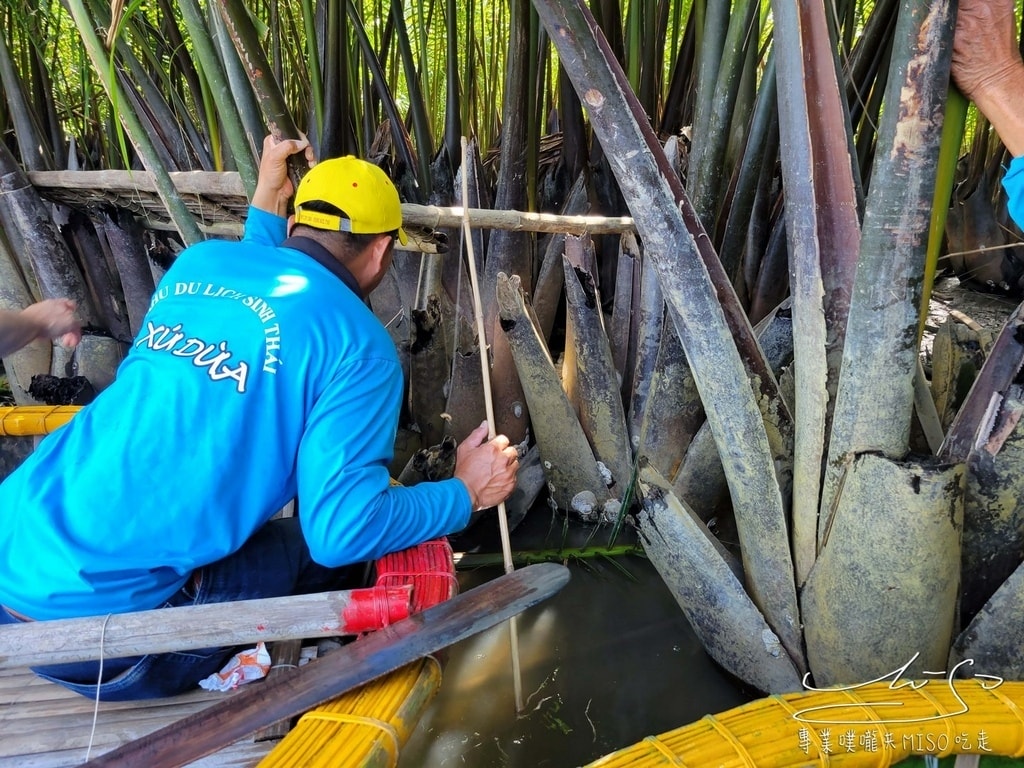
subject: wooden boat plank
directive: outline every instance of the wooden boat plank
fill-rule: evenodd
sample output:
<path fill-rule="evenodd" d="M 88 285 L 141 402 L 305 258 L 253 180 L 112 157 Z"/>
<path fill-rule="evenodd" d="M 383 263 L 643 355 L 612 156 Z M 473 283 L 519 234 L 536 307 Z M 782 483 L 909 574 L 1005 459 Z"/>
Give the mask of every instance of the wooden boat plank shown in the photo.
<path fill-rule="evenodd" d="M 21 686 L 0 687 L 0 723 L 4 722 L 9 710 L 30 706 L 36 703 L 51 703 L 56 707 L 74 711 L 79 705 L 78 698 L 70 698 L 62 688 L 39 678 L 39 683 Z M 197 690 L 193 693 L 169 699 L 152 700 L 151 707 L 157 707 L 167 703 L 178 703 L 190 701 L 215 701 L 224 695 Z M 109 702 L 104 705 L 106 712 L 133 708 L 133 702 Z"/>
<path fill-rule="evenodd" d="M 92 725 L 93 711 L 91 701 L 87 708 L 82 708 L 77 702 L 62 700 L 50 700 L 20 704 L 6 709 L 0 717 L 0 731 L 23 729 L 27 723 L 38 720 L 39 725 L 33 728 L 33 733 L 45 729 L 62 731 L 68 728 L 79 728 L 83 722 L 87 727 Z M 213 701 L 183 701 L 173 698 L 154 701 L 140 708 L 137 702 L 135 707 L 121 705 L 109 708 L 101 704 L 97 720 L 101 724 L 128 722 L 143 718 L 181 716 L 206 709 Z M 5 754 L 10 734 L 4 733 L 4 744 L 0 746 L 0 755 Z"/>
<path fill-rule="evenodd" d="M 27 667 L 10 667 L 8 668 L 0 668 L 0 685 L 9 686 L 15 683 L 20 679 L 26 684 L 32 681 L 37 681 L 41 684 L 47 683 L 39 678 Z"/>
<path fill-rule="evenodd" d="M 11 714 L 16 710 L 39 708 L 47 708 L 51 713 L 64 712 L 73 713 L 79 711 L 81 706 L 78 702 L 62 697 L 54 696 L 43 687 L 31 689 L 31 695 L 26 695 L 16 698 L 7 698 L 0 705 L 0 724 L 17 715 Z M 156 709 L 166 706 L 190 705 L 194 702 L 196 707 L 200 708 L 215 702 L 218 697 L 202 695 L 194 696 L 188 693 L 188 697 L 175 697 L 168 699 L 158 699 L 147 702 L 147 709 Z M 116 712 L 121 710 L 138 709 L 137 703 L 133 708 L 132 702 L 108 702 L 102 706 L 102 712 Z M 88 710 L 92 712 L 92 704 L 90 700 Z"/>
<path fill-rule="evenodd" d="M 19 722 L 17 728 L 5 729 L 0 755 L 28 754 L 56 749 L 84 748 L 88 745 L 93 717 L 91 712 L 67 713 L 49 716 L 41 713 L 39 717 Z M 160 727 L 201 710 L 195 706 L 162 706 L 157 709 L 146 708 L 108 713 L 101 711 L 97 721 L 97 731 L 93 739 L 95 744 L 116 744 L 135 739 Z"/>
<path fill-rule="evenodd" d="M 5 712 L 14 707 L 20 707 L 31 702 L 62 701 L 73 707 L 81 707 L 83 700 L 92 712 L 92 702 L 59 686 L 37 676 L 27 669 L 23 669 L 19 675 L 10 675 L 5 678 L 0 678 L 0 723 L 4 722 Z M 214 692 L 209 692 L 198 689 L 174 698 L 149 701 L 149 706 L 160 706 L 162 702 L 177 703 L 191 701 L 216 701 L 224 695 Z M 102 705 L 106 711 L 127 708 L 138 708 L 137 704 L 132 702 L 109 702 Z"/>
<path fill-rule="evenodd" d="M 276 742 L 262 742 L 256 743 L 249 740 L 242 740 L 216 754 L 189 764 L 188 768 L 251 768 L 269 753 Z M 81 765 L 85 753 L 83 749 L 71 749 L 40 754 L 9 757 L 0 757 L 0 768 L 67 768 Z M 107 750 L 94 750 L 93 757 Z"/>
<path fill-rule="evenodd" d="M 82 764 L 92 730 L 94 702 L 38 677 L 26 668 L 9 668 L 0 673 L 0 768 L 59 768 Z M 197 690 L 180 696 L 137 702 L 105 702 L 100 704 L 91 757 L 96 757 L 121 745 L 147 734 L 220 701 L 225 694 Z M 255 743 L 247 737 L 219 753 L 192 764 L 197 768 L 253 766 L 274 747 L 275 741 Z"/>

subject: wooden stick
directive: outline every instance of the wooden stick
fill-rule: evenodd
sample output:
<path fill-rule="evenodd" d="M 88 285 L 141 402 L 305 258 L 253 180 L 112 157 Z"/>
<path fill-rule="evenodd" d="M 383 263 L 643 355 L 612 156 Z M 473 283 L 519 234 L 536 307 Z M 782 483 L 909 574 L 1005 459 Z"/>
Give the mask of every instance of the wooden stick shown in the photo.
<path fill-rule="evenodd" d="M 467 252 L 467 260 L 473 295 L 475 318 L 479 345 L 483 387 L 489 439 L 493 439 L 496 435 L 492 396 L 490 383 L 489 358 L 487 347 L 481 295 L 477 276 L 468 210 L 464 206 L 462 221 Z M 523 708 L 521 675 L 518 648 L 518 638 L 516 617 L 512 616 L 509 622 L 511 653 L 513 667 L 514 689 L 516 712 L 521 712 Z M 511 548 L 507 514 L 504 502 L 497 505 L 499 525 L 505 572 L 510 574 L 514 569 Z M 468 202 L 467 147 L 466 137 L 462 137 L 462 194 L 463 202 Z"/>
<path fill-rule="evenodd" d="M 101 194 L 105 192 L 157 192 L 152 172 L 140 170 L 97 170 L 93 171 L 45 171 L 28 173 L 30 182 L 42 191 L 49 189 L 76 190 Z M 240 175 L 236 172 L 183 171 L 167 173 L 179 193 L 200 194 L 247 198 Z"/>
<path fill-rule="evenodd" d="M 973 331 L 980 332 L 984 330 L 983 327 L 969 316 L 959 310 L 951 309 L 948 314 L 952 318 L 965 325 Z"/>
<path fill-rule="evenodd" d="M 465 212 L 462 207 L 439 207 L 404 203 L 402 207 L 404 224 L 432 229 L 459 226 L 467 215 L 472 227 L 521 231 L 602 234 L 635 231 L 632 218 L 627 216 L 616 217 L 548 214 L 516 211 L 472 208 Z M 69 201 L 74 196 L 67 193 L 90 194 L 108 201 L 111 195 L 123 196 L 138 206 L 140 193 L 156 194 L 156 186 L 151 174 L 145 171 L 104 170 L 100 171 L 41 171 L 28 173 L 29 180 L 44 196 Z M 171 180 L 180 194 L 215 197 L 219 203 L 231 203 L 233 208 L 243 210 L 247 204 L 244 188 L 237 172 L 186 171 L 169 173 Z M 239 222 L 209 222 L 208 225 L 240 231 Z"/>
<path fill-rule="evenodd" d="M 92 617 L 28 622 L 0 626 L 0 668 L 30 666 L 132 656 L 208 647 L 230 646 L 248 643 L 357 634 L 384 626 L 409 615 L 411 587 L 395 587 L 332 591 L 313 594 L 199 605 Z"/>

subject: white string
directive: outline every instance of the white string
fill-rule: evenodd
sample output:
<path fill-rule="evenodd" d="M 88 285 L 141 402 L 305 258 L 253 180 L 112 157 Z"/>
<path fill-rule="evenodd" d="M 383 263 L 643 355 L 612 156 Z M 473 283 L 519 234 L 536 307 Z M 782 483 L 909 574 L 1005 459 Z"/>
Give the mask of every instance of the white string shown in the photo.
<path fill-rule="evenodd" d="M 101 629 L 99 649 L 99 667 L 97 675 L 97 680 L 92 723 L 85 760 L 85 763 L 89 761 L 96 731 L 100 699 L 100 687 L 102 683 L 103 675 L 105 630 L 108 622 L 112 614 L 108 613 L 105 617 Z"/>

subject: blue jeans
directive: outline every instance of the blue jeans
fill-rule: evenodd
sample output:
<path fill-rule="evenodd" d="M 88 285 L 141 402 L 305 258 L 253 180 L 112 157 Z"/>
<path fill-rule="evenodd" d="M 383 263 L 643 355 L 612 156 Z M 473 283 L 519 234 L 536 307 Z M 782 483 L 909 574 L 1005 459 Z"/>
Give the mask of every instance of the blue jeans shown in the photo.
<path fill-rule="evenodd" d="M 257 532 L 234 554 L 198 570 L 198 584 L 192 578 L 160 607 L 173 607 L 285 596 L 361 586 L 365 575 L 363 566 L 328 569 L 313 562 L 301 532 L 298 518 L 274 519 Z M 220 670 L 236 651 L 237 647 L 218 647 L 104 660 L 102 681 L 99 686 L 99 698 L 104 701 L 124 701 L 171 696 L 195 689 L 199 681 Z M 96 698 L 99 661 L 33 667 L 36 674 L 90 698 Z M 0 607 L 0 624 L 17 623 L 16 619 Z"/>

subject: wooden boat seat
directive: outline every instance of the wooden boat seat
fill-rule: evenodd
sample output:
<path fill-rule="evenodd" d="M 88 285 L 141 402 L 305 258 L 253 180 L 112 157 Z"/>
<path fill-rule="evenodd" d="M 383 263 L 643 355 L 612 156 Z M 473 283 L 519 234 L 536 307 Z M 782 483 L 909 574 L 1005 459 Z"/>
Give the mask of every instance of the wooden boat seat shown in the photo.
<path fill-rule="evenodd" d="M 154 731 L 223 699 L 224 694 L 199 690 L 179 696 L 138 702 L 101 702 L 96 712 L 96 729 L 93 735 L 94 702 L 36 676 L 27 668 L 0 669 L 0 768 L 57 768 L 80 765 L 84 762 L 92 735 L 92 757 Z M 192 765 L 200 768 L 253 766 L 273 749 L 275 741 L 255 741 L 250 737 Z"/>

